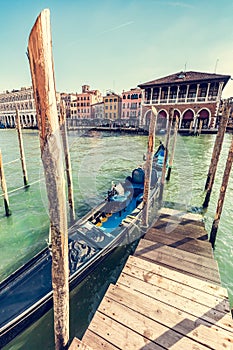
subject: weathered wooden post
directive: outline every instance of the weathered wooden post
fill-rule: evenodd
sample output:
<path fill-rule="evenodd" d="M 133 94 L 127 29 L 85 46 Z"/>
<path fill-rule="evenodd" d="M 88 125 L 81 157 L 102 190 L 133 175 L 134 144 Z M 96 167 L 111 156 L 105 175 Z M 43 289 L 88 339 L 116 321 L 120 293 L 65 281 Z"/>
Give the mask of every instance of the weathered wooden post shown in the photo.
<path fill-rule="evenodd" d="M 169 164 L 167 172 L 166 180 L 168 181 L 170 180 L 171 172 L 173 164 L 174 157 L 176 144 L 177 139 L 177 135 L 178 131 L 179 120 L 178 116 L 176 116 L 176 120 L 174 128 L 173 141 L 171 153 L 169 160 Z"/>
<path fill-rule="evenodd" d="M 148 144 L 147 154 L 146 158 L 145 169 L 144 192 L 143 197 L 143 204 L 142 221 L 142 225 L 145 227 L 149 226 L 148 225 L 149 207 L 150 193 L 151 175 L 152 171 L 152 167 L 154 151 L 155 137 L 155 130 L 157 119 L 157 112 L 156 110 L 152 105 L 150 123 L 149 127 Z"/>
<path fill-rule="evenodd" d="M 204 202 L 203 203 L 203 207 L 204 209 L 208 207 L 209 202 L 213 186 L 218 163 L 220 154 L 221 153 L 222 145 L 226 129 L 226 127 L 228 120 L 230 112 L 230 108 L 228 104 L 224 102 L 223 108 L 223 112 L 219 127 L 219 129 L 216 137 L 214 146 L 210 165 L 209 169 L 205 186 L 205 190 L 207 190 Z"/>
<path fill-rule="evenodd" d="M 65 191 L 64 170 L 62 159 L 62 149 L 57 109 L 52 50 L 52 44 L 50 22 L 50 13 L 48 9 L 44 9 L 38 17 L 30 34 L 28 48 L 29 60 L 37 114 L 42 162 L 43 162 L 48 198 L 51 229 L 52 261 L 52 280 L 53 292 L 55 345 L 56 350 L 66 349 L 68 345 L 69 335 L 69 289 L 68 278 L 69 274 L 68 259 L 68 238 Z"/>
<path fill-rule="evenodd" d="M 23 179 L 24 185 L 25 187 L 29 187 L 28 180 L 26 165 L 24 149 L 22 134 L 22 130 L 21 126 L 20 117 L 18 109 L 16 109 L 16 125 L 18 137 L 20 153 L 21 167 L 22 165 Z"/>
<path fill-rule="evenodd" d="M 220 190 L 219 198 L 218 200 L 217 207 L 214 220 L 213 222 L 209 240 L 211 243 L 213 248 L 214 248 L 218 227 L 220 220 L 223 207 L 224 203 L 225 195 L 226 192 L 229 179 L 233 161 L 233 136 L 232 139 L 226 163 L 224 173 Z"/>
<path fill-rule="evenodd" d="M 168 155 L 169 144 L 170 140 L 171 127 L 174 113 L 174 109 L 171 108 L 169 111 L 169 115 L 168 126 L 167 130 L 165 146 L 164 157 L 163 165 L 162 170 L 161 179 L 160 183 L 158 201 L 159 207 L 161 207 L 161 204 L 163 196 L 164 186 L 166 171 Z"/>
<path fill-rule="evenodd" d="M 200 135 L 202 130 L 203 120 L 201 119 L 199 124 L 199 128 L 198 133 Z"/>
<path fill-rule="evenodd" d="M 3 198 L 5 210 L 5 213 L 7 217 L 11 215 L 11 210 L 9 208 L 9 202 L 7 188 L 4 172 L 2 157 L 2 154 L 0 149 L 0 176 L 1 186 L 3 194 Z"/>
<path fill-rule="evenodd" d="M 75 209 L 74 205 L 73 188 L 72 173 L 70 157 L 68 141 L 67 135 L 66 116 L 64 101 L 61 101 L 60 108 L 60 127 L 63 144 L 64 153 L 65 161 L 66 173 L 68 192 L 69 213 L 70 215 L 70 224 L 73 224 L 75 220 Z"/>

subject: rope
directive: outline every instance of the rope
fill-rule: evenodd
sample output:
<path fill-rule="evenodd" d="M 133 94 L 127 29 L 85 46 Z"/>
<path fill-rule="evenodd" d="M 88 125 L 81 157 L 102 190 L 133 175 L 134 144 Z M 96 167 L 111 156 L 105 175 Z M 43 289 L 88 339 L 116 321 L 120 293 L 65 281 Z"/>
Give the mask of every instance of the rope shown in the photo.
<path fill-rule="evenodd" d="M 8 194 L 11 194 L 21 189 L 24 189 L 25 187 L 26 186 L 23 186 L 19 187 L 15 189 L 8 192 Z M 37 180 L 27 185 L 29 185 L 30 186 L 34 184 L 45 180 L 43 179 L 39 179 L 41 180 Z M 1 198 L 3 195 L 4 194 L 1 194 Z"/>
<path fill-rule="evenodd" d="M 4 165 L 4 166 L 15 162 L 21 159 L 19 158 L 16 159 L 7 163 L 2 164 Z"/>

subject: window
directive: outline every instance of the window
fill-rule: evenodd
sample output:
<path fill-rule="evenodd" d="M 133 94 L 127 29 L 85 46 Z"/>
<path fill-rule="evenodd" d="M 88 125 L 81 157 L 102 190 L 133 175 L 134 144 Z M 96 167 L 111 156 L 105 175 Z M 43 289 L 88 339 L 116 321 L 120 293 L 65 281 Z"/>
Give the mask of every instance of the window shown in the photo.
<path fill-rule="evenodd" d="M 114 98 L 114 102 L 117 102 L 117 98 Z"/>
<path fill-rule="evenodd" d="M 123 95 L 123 99 L 126 99 L 126 95 Z"/>
<path fill-rule="evenodd" d="M 108 102 L 108 99 L 105 99 L 105 102 Z"/>

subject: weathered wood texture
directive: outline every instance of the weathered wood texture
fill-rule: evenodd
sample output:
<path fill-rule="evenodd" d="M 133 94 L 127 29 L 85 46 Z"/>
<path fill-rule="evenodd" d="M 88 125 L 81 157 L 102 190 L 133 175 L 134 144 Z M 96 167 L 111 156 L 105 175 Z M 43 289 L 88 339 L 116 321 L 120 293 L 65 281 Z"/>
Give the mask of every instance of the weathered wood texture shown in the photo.
<path fill-rule="evenodd" d="M 174 231 L 164 233 L 162 228 L 158 229 L 150 228 L 139 244 L 134 255 L 129 257 L 116 285 L 110 285 L 82 340 L 97 350 L 104 349 L 110 350 L 117 349 L 127 350 L 170 349 L 185 350 L 189 349 L 198 350 L 208 349 L 217 350 L 233 349 L 233 324 L 230 312 L 228 298 L 226 289 L 220 286 L 220 282 L 217 265 L 209 249 L 210 245 L 208 241 L 198 240 L 196 236 L 192 237 L 194 229 L 190 232 L 189 227 L 196 227 L 203 237 L 204 227 L 199 215 L 190 214 L 163 208 L 160 211 L 160 223 L 175 223 L 177 227 L 175 238 L 173 235 Z M 194 253 L 186 243 L 177 246 L 173 244 L 182 241 L 184 237 L 188 237 L 195 249 L 202 248 L 199 254 Z M 179 235 L 179 226 L 183 226 L 183 232 Z M 205 247 L 209 253 L 204 252 Z"/>
<path fill-rule="evenodd" d="M 174 127 L 173 140 L 171 149 L 171 153 L 169 159 L 169 166 L 167 172 L 166 180 L 168 181 L 170 180 L 171 172 L 173 164 L 173 163 L 175 152 L 177 137 L 178 132 L 179 120 L 178 116 L 176 116 L 175 126 Z"/>
<path fill-rule="evenodd" d="M 217 167 L 221 151 L 227 124 L 229 117 L 230 112 L 230 108 L 228 104 L 224 102 L 223 111 L 223 112 L 218 131 L 215 141 L 210 165 L 205 186 L 205 190 L 207 190 L 205 198 L 203 204 L 203 208 L 207 208 L 208 206 L 215 178 L 216 170 L 217 172 Z"/>
<path fill-rule="evenodd" d="M 150 124 L 149 128 L 148 145 L 146 160 L 144 171 L 145 171 L 144 189 L 143 202 L 142 223 L 143 225 L 147 227 L 148 225 L 148 213 L 149 207 L 150 189 L 151 179 L 152 167 L 154 150 L 155 136 L 155 131 L 157 119 L 157 113 L 156 109 L 152 106 L 151 113 Z"/>
<path fill-rule="evenodd" d="M 60 110 L 60 127 L 63 145 L 65 162 L 65 166 L 67 182 L 68 198 L 69 208 L 70 220 L 70 224 L 73 224 L 75 220 L 75 210 L 74 201 L 73 190 L 72 171 L 69 148 L 67 135 L 66 116 L 66 112 L 64 102 L 65 101 L 61 101 Z"/>
<path fill-rule="evenodd" d="M 46 8 L 38 17 L 29 37 L 28 50 L 32 80 L 37 113 L 42 162 L 43 162 L 46 184 L 49 206 L 51 229 L 52 257 L 52 279 L 53 291 L 54 313 L 54 321 L 55 341 L 56 349 L 65 349 L 68 343 L 69 337 L 69 297 L 68 278 L 69 274 L 68 267 L 68 239 L 65 188 L 64 171 L 62 156 L 62 150 L 57 109 L 52 50 L 52 45 L 50 22 L 50 12 Z"/>
<path fill-rule="evenodd" d="M 6 216 L 10 216 L 11 215 L 11 211 L 9 207 L 9 200 L 8 196 L 7 185 L 6 183 L 4 171 L 2 157 L 2 153 L 0 149 L 0 179 L 1 185 L 3 196 L 4 205 L 5 211 Z"/>
<path fill-rule="evenodd" d="M 210 241 L 214 249 L 216 237 L 220 220 L 223 207 L 224 203 L 225 196 L 230 175 L 232 166 L 233 158 L 233 137 L 231 143 L 229 150 L 227 159 L 221 185 L 219 197 L 216 210 L 215 217 L 213 222 L 211 231 L 210 236 Z"/>
<path fill-rule="evenodd" d="M 94 349 L 87 345 L 83 342 L 76 338 L 74 338 L 69 348 L 69 350 L 94 350 Z"/>
<path fill-rule="evenodd" d="M 23 142 L 22 131 L 21 125 L 19 112 L 17 108 L 16 111 L 16 125 L 18 137 L 20 154 L 21 166 L 22 166 L 23 178 L 24 186 L 26 187 L 30 186 L 28 184 L 28 180 L 26 164 L 24 148 Z"/>
<path fill-rule="evenodd" d="M 168 156 L 168 153 L 170 141 L 170 137 L 172 122 L 173 121 L 174 109 L 170 109 L 169 112 L 169 117 L 167 131 L 166 138 L 164 155 L 164 159 L 163 163 L 162 170 L 161 178 L 159 186 L 159 195 L 158 197 L 159 207 L 161 207 L 164 189 L 164 185 L 166 173 Z"/>

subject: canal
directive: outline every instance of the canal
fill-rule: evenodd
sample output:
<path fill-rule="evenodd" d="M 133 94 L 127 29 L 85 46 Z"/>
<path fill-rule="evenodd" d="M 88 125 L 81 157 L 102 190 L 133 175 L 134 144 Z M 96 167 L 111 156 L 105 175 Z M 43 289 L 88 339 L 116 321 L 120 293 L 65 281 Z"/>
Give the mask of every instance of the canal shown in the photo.
<path fill-rule="evenodd" d="M 0 279 L 2 280 L 47 244 L 49 223 L 47 205 L 47 200 L 40 156 L 38 132 L 30 130 L 24 130 L 23 135 L 29 182 L 33 183 L 27 191 L 21 189 L 13 191 L 23 185 L 23 180 L 20 162 L 16 130 L 0 130 L 0 147 L 2 151 L 5 173 L 9 194 L 10 208 L 13 214 L 8 219 L 4 215 L 3 201 L 0 199 L 0 247 L 1 251 L 0 270 Z M 89 131 L 82 132 L 72 131 L 69 135 L 69 140 L 73 172 L 74 196 L 77 218 L 82 216 L 105 197 L 112 180 L 120 181 L 130 174 L 132 169 L 143 162 L 143 155 L 146 151 L 147 143 L 147 136 L 129 135 Z M 171 175 L 171 181 L 165 185 L 164 199 L 171 207 L 178 203 L 189 210 L 199 213 L 204 197 L 204 187 L 212 152 L 215 135 L 203 135 L 196 137 L 178 136 L 174 164 Z M 115 281 L 128 255 L 134 247 L 118 247 L 111 257 L 107 258 L 96 270 L 71 293 L 70 300 L 70 337 L 82 335 L 85 330 L 109 283 Z M 216 243 L 215 256 L 219 266 L 222 283 L 228 290 L 231 306 L 233 306 L 233 247 L 231 235 L 232 229 L 232 213 L 233 183 L 231 175 Z M 53 324 L 53 314 L 51 310 L 43 317 L 10 343 L 3 349 L 54 349 Z M 210 232 L 213 220 L 226 159 L 232 135 L 226 134 L 209 208 L 204 215 L 206 230 Z M 157 146 L 160 138 L 156 138 Z"/>

